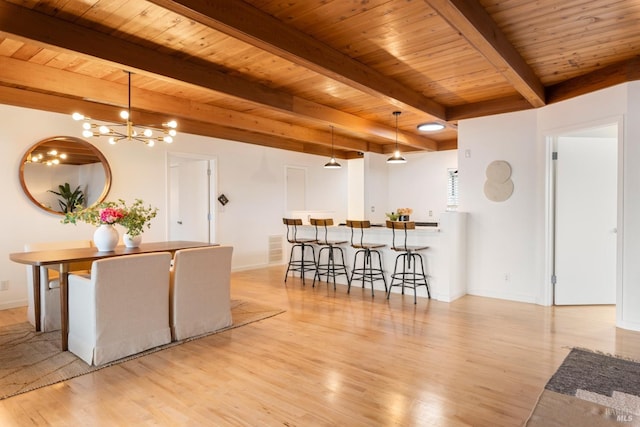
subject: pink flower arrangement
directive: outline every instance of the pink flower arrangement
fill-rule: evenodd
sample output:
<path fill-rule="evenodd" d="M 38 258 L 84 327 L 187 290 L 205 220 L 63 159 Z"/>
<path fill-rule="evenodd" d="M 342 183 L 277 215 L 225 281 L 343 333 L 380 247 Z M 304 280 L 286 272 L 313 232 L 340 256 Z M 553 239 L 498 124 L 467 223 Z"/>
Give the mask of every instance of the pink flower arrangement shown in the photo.
<path fill-rule="evenodd" d="M 103 224 L 114 224 L 118 223 L 121 219 L 125 217 L 126 213 L 121 209 L 110 207 L 108 207 L 101 210 L 99 214 L 100 218 L 100 222 Z"/>

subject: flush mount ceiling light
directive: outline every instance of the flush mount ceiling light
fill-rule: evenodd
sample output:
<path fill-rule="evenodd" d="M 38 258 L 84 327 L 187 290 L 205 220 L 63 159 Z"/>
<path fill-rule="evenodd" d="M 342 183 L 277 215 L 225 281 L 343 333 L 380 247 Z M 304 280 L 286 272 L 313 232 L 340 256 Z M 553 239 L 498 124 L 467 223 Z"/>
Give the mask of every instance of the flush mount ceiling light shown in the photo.
<path fill-rule="evenodd" d="M 141 142 L 152 148 L 156 141 L 161 141 L 167 143 L 172 143 L 173 139 L 176 135 L 177 122 L 173 120 L 163 123 L 161 127 L 157 127 L 142 125 L 134 125 L 131 119 L 131 72 L 125 71 L 128 75 L 128 109 L 120 112 L 120 116 L 126 123 L 92 123 L 91 119 L 79 113 L 73 113 L 72 118 L 78 121 L 83 121 L 83 130 L 82 135 L 87 138 L 104 136 L 109 138 L 109 144 L 115 144 L 123 140 Z"/>
<path fill-rule="evenodd" d="M 333 126 L 329 126 L 331 127 L 331 157 L 330 161 L 325 164 L 323 168 L 330 169 L 336 169 L 341 168 L 341 166 L 336 160 L 334 156 L 334 147 Z"/>
<path fill-rule="evenodd" d="M 427 122 L 429 123 L 424 123 L 417 126 L 418 131 L 433 132 L 438 131 L 444 129 L 445 127 L 443 124 L 435 122 Z"/>
<path fill-rule="evenodd" d="M 397 164 L 406 163 L 406 159 L 403 157 L 401 155 L 398 148 L 398 117 L 401 113 L 400 111 L 399 111 L 392 112 L 396 119 L 396 131 L 395 146 L 395 150 L 393 156 L 392 156 L 387 159 L 387 163 L 390 164 Z"/>

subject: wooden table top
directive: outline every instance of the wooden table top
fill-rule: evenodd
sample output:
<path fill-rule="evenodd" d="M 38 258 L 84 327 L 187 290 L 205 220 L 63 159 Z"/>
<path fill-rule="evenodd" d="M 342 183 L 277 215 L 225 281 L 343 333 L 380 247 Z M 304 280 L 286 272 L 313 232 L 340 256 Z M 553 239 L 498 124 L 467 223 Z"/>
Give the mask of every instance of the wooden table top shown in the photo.
<path fill-rule="evenodd" d="M 100 252 L 94 247 L 51 250 L 11 253 L 9 257 L 14 262 L 36 266 L 40 266 L 80 261 L 86 261 L 125 255 L 168 251 L 169 252 L 174 252 L 181 249 L 212 246 L 219 246 L 219 244 L 202 242 L 184 241 L 166 241 L 164 242 L 155 242 L 143 243 L 137 248 L 128 248 L 125 246 L 117 246 L 114 251 L 106 252 Z"/>

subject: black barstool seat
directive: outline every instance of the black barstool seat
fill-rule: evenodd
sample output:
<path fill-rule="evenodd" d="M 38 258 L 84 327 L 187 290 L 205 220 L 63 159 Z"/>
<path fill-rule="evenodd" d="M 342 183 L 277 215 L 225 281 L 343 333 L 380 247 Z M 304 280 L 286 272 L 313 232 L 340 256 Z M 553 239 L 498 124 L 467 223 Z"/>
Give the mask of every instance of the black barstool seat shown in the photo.
<path fill-rule="evenodd" d="M 431 298 L 427 275 L 425 273 L 423 256 L 418 252 L 428 249 L 428 246 L 410 245 L 407 244 L 408 236 L 407 230 L 415 230 L 415 222 L 411 221 L 386 221 L 387 228 L 391 228 L 393 236 L 392 245 L 391 249 L 399 253 L 395 260 L 394 271 L 391 276 L 391 282 L 387 294 L 387 299 L 389 299 L 392 287 L 395 286 L 401 286 L 403 295 L 405 287 L 413 288 L 414 292 L 414 304 L 417 304 L 417 286 L 426 286 L 428 298 Z M 396 230 L 403 230 L 404 234 L 404 240 L 400 243 L 396 243 Z M 401 269 L 397 269 L 400 262 L 401 264 Z"/>

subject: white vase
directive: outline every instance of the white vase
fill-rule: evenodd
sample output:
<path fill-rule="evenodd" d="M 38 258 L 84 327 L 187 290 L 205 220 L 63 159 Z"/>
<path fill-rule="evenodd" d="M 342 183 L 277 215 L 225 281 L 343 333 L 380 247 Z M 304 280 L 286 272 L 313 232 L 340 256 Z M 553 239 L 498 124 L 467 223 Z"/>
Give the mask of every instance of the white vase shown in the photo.
<path fill-rule="evenodd" d="M 98 227 L 94 233 L 93 239 L 95 245 L 100 252 L 110 252 L 114 250 L 118 243 L 119 236 L 118 232 L 113 225 L 103 224 Z"/>
<path fill-rule="evenodd" d="M 130 236 L 128 232 L 123 235 L 123 241 L 126 247 L 129 248 L 136 248 L 140 246 L 142 239 L 142 234 L 138 234 L 137 236 Z"/>

